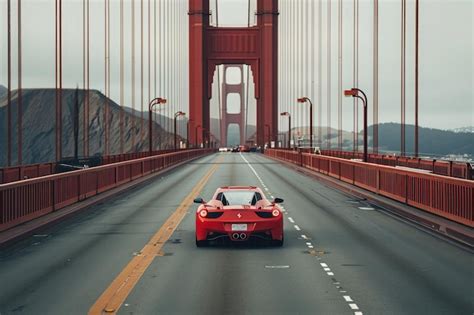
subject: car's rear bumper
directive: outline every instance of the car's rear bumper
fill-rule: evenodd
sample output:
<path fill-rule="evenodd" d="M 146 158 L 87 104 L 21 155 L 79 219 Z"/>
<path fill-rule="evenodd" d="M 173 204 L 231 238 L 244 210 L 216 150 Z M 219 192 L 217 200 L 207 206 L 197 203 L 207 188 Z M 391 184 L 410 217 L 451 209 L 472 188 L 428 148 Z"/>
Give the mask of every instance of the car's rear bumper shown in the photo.
<path fill-rule="evenodd" d="M 259 238 L 273 240 L 283 240 L 283 221 L 279 218 L 258 221 L 256 222 L 225 222 L 213 220 L 204 220 L 199 218 L 196 222 L 196 240 L 211 240 L 226 237 L 234 241 L 245 241 L 254 238 Z M 244 231 L 232 231 L 232 224 L 237 224 L 246 223 L 248 228 Z"/>

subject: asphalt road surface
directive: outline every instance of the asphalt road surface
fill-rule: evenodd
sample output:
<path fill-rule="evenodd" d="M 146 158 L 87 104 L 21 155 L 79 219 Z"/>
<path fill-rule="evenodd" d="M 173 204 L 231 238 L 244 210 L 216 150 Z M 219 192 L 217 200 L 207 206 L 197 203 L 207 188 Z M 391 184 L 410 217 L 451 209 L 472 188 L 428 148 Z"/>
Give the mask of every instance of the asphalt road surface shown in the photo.
<path fill-rule="evenodd" d="M 107 310 L 121 314 L 159 314 L 163 313 L 200 314 L 474 314 L 474 267 L 472 254 L 382 212 L 361 200 L 334 190 L 259 154 L 222 153 L 199 159 L 83 212 L 55 226 L 2 250 L 0 257 L 0 314 L 92 314 L 94 304 L 115 299 L 119 307 Z M 217 187 L 227 185 L 256 185 L 263 188 L 268 198 L 279 197 L 284 199 L 285 243 L 282 248 L 270 247 L 263 243 L 240 245 L 222 242 L 206 248 L 195 248 L 194 213 L 197 206 L 188 202 L 197 194 L 208 200 Z M 160 250 L 150 258 L 150 240 L 155 237 L 167 240 L 153 243 Z M 103 293 L 115 285 L 120 289 L 111 296 Z M 172 214 L 182 211 L 183 218 L 167 220 Z M 130 263 L 140 261 L 140 268 L 130 269 Z M 173 225 L 175 229 L 166 226 L 165 221 Z"/>

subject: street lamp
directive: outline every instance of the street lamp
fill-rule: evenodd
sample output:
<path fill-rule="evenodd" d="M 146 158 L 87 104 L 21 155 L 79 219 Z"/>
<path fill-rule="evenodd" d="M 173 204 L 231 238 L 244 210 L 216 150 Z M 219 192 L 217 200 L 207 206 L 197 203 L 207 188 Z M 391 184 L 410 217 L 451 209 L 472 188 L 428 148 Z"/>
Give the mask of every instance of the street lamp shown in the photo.
<path fill-rule="evenodd" d="M 153 147 L 153 132 L 152 127 L 153 129 L 152 116 L 152 112 L 153 108 L 155 105 L 164 104 L 168 101 L 167 100 L 163 98 L 158 97 L 150 101 L 149 106 L 149 153 L 150 157 L 152 155 Z"/>
<path fill-rule="evenodd" d="M 311 101 L 308 97 L 302 97 L 297 99 L 298 103 L 304 103 L 309 102 L 310 106 L 310 145 L 311 150 L 313 146 L 313 125 L 313 105 Z"/>
<path fill-rule="evenodd" d="M 177 148 L 177 119 L 179 116 L 183 116 L 187 114 L 181 111 L 179 111 L 174 114 L 174 149 L 176 152 Z"/>
<path fill-rule="evenodd" d="M 357 88 L 352 88 L 352 89 L 344 91 L 344 95 L 348 97 L 350 96 L 358 98 L 362 100 L 363 104 L 364 114 L 363 112 L 364 126 L 364 132 L 363 136 L 364 140 L 364 149 L 363 158 L 364 162 L 367 162 L 367 144 L 368 146 L 367 139 L 367 105 L 368 107 L 367 97 L 365 93 L 361 90 Z M 359 93 L 363 95 L 361 97 Z"/>
<path fill-rule="evenodd" d="M 288 112 L 283 112 L 279 114 L 282 116 L 288 116 L 288 124 L 289 128 L 288 137 L 289 135 L 288 142 L 288 148 L 292 149 L 291 148 L 291 114 Z"/>

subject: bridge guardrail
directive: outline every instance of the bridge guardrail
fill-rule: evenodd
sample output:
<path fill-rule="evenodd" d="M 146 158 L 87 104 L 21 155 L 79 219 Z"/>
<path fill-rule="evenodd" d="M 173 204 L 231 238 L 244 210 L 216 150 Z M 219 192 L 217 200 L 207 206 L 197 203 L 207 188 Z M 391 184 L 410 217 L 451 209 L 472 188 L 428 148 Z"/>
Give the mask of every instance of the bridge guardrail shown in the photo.
<path fill-rule="evenodd" d="M 472 169 L 470 163 L 453 161 L 424 159 L 420 158 L 377 154 L 368 154 L 368 162 L 381 165 L 396 166 L 403 166 L 407 167 L 427 170 L 436 174 L 465 179 L 472 179 Z M 333 150 L 321 150 L 321 154 L 329 156 L 347 159 L 363 159 L 363 153 L 359 152 Z"/>
<path fill-rule="evenodd" d="M 354 161 L 335 157 L 306 153 L 300 153 L 288 150 L 266 149 L 265 154 L 321 173 L 398 201 L 468 226 L 474 227 L 474 181 L 443 176 L 396 168 L 389 166 Z"/>
<path fill-rule="evenodd" d="M 48 175 L 55 174 L 56 164 L 55 162 L 50 162 L 48 163 L 42 163 L 0 168 L 0 184 L 4 184 L 21 180 L 39 177 Z M 125 161 L 146 157 L 150 156 L 149 152 L 145 151 L 144 152 L 128 153 L 105 156 L 101 157 L 103 165 Z M 156 155 L 173 152 L 175 151 L 171 149 L 167 150 L 152 151 L 152 155 Z"/>
<path fill-rule="evenodd" d="M 139 178 L 164 169 L 168 167 L 187 160 L 213 152 L 213 149 L 195 149 L 193 150 L 186 150 L 147 157 L 69 172 L 44 176 L 0 185 L 0 232 L 15 226 L 98 194 Z"/>

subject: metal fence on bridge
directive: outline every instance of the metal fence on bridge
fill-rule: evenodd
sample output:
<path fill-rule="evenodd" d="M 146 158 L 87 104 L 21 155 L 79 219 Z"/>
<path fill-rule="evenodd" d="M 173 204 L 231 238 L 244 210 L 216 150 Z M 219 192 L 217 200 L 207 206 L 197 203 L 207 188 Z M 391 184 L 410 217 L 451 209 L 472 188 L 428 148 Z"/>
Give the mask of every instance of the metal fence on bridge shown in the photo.
<path fill-rule="evenodd" d="M 193 158 L 205 155 L 215 150 L 212 149 L 195 149 L 186 150 L 147 157 L 64 173 L 51 175 L 0 185 L 0 232 L 22 223 L 52 212 L 137 179 Z"/>
<path fill-rule="evenodd" d="M 474 181 L 460 179 L 396 168 L 389 166 L 366 163 L 328 156 L 286 150 L 268 149 L 265 154 L 321 173 L 398 201 L 468 226 L 474 227 Z"/>

